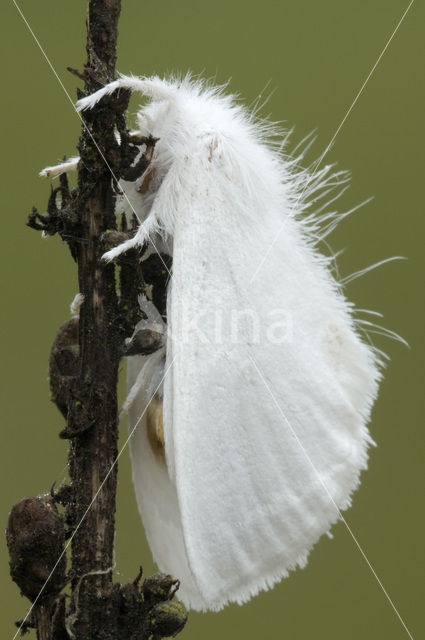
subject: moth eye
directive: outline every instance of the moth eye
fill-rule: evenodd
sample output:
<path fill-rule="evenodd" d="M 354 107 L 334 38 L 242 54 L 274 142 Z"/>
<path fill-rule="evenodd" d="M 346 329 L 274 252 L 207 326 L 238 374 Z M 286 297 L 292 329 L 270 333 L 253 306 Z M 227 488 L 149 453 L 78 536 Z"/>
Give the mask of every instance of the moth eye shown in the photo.
<path fill-rule="evenodd" d="M 147 436 L 152 450 L 155 456 L 165 462 L 165 455 L 164 448 L 165 444 L 164 437 L 163 414 L 163 404 L 161 398 L 155 397 L 148 406 L 146 413 Z"/>

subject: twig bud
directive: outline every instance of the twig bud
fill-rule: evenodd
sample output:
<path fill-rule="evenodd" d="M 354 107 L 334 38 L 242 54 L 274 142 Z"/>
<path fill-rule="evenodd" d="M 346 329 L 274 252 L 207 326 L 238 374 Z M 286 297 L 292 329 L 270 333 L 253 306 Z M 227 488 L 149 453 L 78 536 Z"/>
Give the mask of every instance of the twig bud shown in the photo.
<path fill-rule="evenodd" d="M 63 550 L 64 542 L 64 528 L 62 520 L 53 502 L 45 497 L 29 497 L 23 499 L 13 507 L 10 513 L 6 532 L 10 561 L 10 573 L 13 580 L 21 588 L 21 593 L 33 602 L 43 588 L 40 598 L 41 602 L 59 593 L 65 583 L 66 557 L 62 558 L 50 578 L 52 571 Z"/>

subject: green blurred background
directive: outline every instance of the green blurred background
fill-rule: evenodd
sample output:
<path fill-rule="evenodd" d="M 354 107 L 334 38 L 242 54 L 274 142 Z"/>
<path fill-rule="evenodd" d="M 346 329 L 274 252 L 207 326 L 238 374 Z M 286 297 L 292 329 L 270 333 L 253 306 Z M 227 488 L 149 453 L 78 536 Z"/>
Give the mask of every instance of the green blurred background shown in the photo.
<path fill-rule="evenodd" d="M 358 307 L 382 311 L 384 325 L 400 333 L 411 344 L 411 350 L 377 335 L 375 343 L 391 357 L 370 427 L 377 444 L 352 507 L 346 514 L 346 519 L 415 639 L 423 636 L 423 453 L 424 437 L 423 342 L 424 300 L 423 289 L 424 187 L 423 120 L 424 6 L 416 1 L 339 134 L 327 159 L 352 172 L 352 186 L 339 204 L 342 211 L 372 195 L 375 200 L 340 225 L 330 240 L 333 250 L 347 249 L 338 261 L 343 276 L 391 255 L 407 256 L 408 261 L 390 263 L 347 286 L 348 295 Z M 47 369 L 48 352 L 58 326 L 69 317 L 69 304 L 77 291 L 76 270 L 68 251 L 57 238 L 43 240 L 24 224 L 31 205 L 44 209 L 50 185 L 36 176 L 41 168 L 74 153 L 81 123 L 11 1 L 2 5 L 2 189 L 3 195 L 2 286 L 3 312 L 1 405 L 2 409 L 1 518 L 5 527 L 10 506 L 24 496 L 46 491 L 66 476 L 66 443 L 56 436 L 64 422 L 48 398 Z M 251 104 L 268 83 L 266 94 L 273 92 L 262 113 L 295 126 L 294 143 L 316 128 L 319 136 L 309 157 L 312 161 L 327 145 L 409 2 L 402 0 L 335 1 L 215 0 L 216 2 L 124 0 L 120 28 L 118 70 L 146 74 L 189 69 L 222 82 L 231 77 L 230 86 Z M 334 540 L 323 538 L 312 553 L 308 567 L 242 607 L 234 605 L 217 614 L 192 614 L 182 638 L 202 640 L 251 639 L 279 637 L 291 639 L 400 639 L 408 636 L 342 522 L 333 528 Z M 65 71 L 66 65 L 83 68 L 85 3 L 20 0 L 20 6 L 70 94 L 74 97 L 77 80 Z M 117 581 L 132 581 L 141 562 L 148 573 L 154 568 L 137 512 L 126 451 L 120 462 L 116 551 Z M 0 548 L 1 638 L 13 638 L 13 621 L 24 615 L 28 605 L 9 578 L 7 553 L 3 541 Z"/>

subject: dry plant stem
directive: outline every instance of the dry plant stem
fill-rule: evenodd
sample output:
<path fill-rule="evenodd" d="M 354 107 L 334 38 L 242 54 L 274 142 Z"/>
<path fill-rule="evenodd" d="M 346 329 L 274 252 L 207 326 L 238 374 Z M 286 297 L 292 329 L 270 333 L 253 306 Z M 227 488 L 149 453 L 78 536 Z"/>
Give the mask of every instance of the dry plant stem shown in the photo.
<path fill-rule="evenodd" d="M 36 605 L 34 613 L 35 613 L 35 617 L 37 629 L 37 640 L 50 640 L 50 607 L 43 604 L 40 605 Z"/>
<path fill-rule="evenodd" d="M 69 402 L 68 429 L 81 434 L 72 440 L 69 459 L 71 481 L 73 489 L 72 521 L 75 526 L 84 518 L 72 541 L 72 565 L 75 577 L 72 585 L 74 617 L 72 630 L 76 640 L 114 638 L 114 622 L 109 610 L 112 590 L 112 571 L 107 571 L 113 564 L 114 520 L 116 503 L 117 466 L 112 467 L 117 455 L 117 387 L 120 337 L 117 320 L 119 312 L 115 286 L 115 266 L 101 263 L 101 256 L 104 250 L 100 238 L 106 230 L 116 228 L 111 173 L 84 127 L 79 145 L 81 158 L 78 180 L 78 206 L 81 223 L 81 236 L 77 251 L 79 291 L 85 296 L 80 313 L 79 336 L 81 358 L 79 371 Z M 87 23 L 87 63 L 85 69 L 85 92 L 90 93 L 99 87 L 98 83 L 113 80 L 116 58 L 117 29 L 121 0 L 90 0 L 88 4 Z M 107 108 L 95 113 L 88 126 L 104 156 L 108 159 L 116 148 L 113 132 L 114 116 L 112 109 Z M 108 479 L 97 496 L 101 484 L 109 473 Z"/>
<path fill-rule="evenodd" d="M 47 495 L 22 499 L 10 512 L 6 534 L 12 578 L 33 605 L 25 618 L 16 624 L 22 631 L 36 627 L 38 640 L 158 640 L 175 635 L 183 629 L 187 619 L 186 607 L 174 597 L 179 585 L 178 580 L 166 574 L 156 574 L 141 581 L 141 572 L 133 583 L 121 585 L 112 581 L 116 502 L 118 439 L 117 396 L 118 364 L 125 352 L 124 343 L 142 316 L 137 296 L 150 284 L 154 303 L 165 315 L 166 283 L 163 273 L 162 259 L 171 267 L 171 257 L 150 256 L 141 268 L 139 251 L 129 251 L 119 259 L 120 301 L 116 291 L 115 265 L 102 262 L 102 255 L 111 244 L 135 234 L 137 219 L 128 224 L 124 215 L 118 232 L 115 211 L 115 196 L 118 179 L 137 180 L 150 163 L 156 139 L 133 138 L 128 132 L 124 115 L 130 94 L 122 91 L 84 115 L 85 123 L 79 143 L 78 188 L 70 191 L 66 174 L 60 175 L 59 186 L 52 190 L 45 215 L 33 209 L 26 224 L 51 236 L 57 233 L 67 243 L 78 266 L 79 291 L 84 296 L 78 314 L 60 327 L 50 354 L 49 369 L 52 399 L 68 423 L 59 435 L 70 440 L 69 461 L 70 483 Z M 84 95 L 88 95 L 114 78 L 116 58 L 117 26 L 122 0 L 89 0 L 87 19 L 87 61 L 83 73 L 76 73 L 85 82 Z M 66 573 L 65 540 L 71 535 L 72 568 Z M 70 581 L 72 598 L 61 592 Z M 120 132 L 120 143 L 115 139 L 114 128 Z M 140 154 L 142 144 L 146 150 Z"/>

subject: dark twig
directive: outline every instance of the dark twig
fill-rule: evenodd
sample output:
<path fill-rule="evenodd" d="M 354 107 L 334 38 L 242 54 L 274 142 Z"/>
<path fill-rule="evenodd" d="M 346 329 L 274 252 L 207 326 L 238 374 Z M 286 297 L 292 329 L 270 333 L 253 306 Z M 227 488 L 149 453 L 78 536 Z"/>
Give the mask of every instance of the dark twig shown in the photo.
<path fill-rule="evenodd" d="M 149 287 L 153 301 L 164 316 L 167 275 L 163 267 L 163 259 L 171 268 L 171 257 L 149 257 L 141 268 L 142 251 L 130 250 L 118 260 L 117 265 L 104 263 L 101 258 L 107 249 L 133 236 L 139 222 L 133 217 L 130 225 L 123 215 L 119 231 L 116 224 L 115 198 L 120 189 L 116 179 L 136 180 L 145 174 L 140 191 L 150 183 L 149 167 L 157 139 L 129 134 L 124 116 L 130 93 L 121 90 L 84 115 L 85 122 L 79 142 L 78 187 L 70 191 L 66 173 L 61 174 L 58 186 L 51 191 L 45 215 L 32 208 L 27 225 L 48 235 L 58 234 L 67 243 L 78 266 L 79 291 L 83 296 L 73 317 L 60 327 L 50 354 L 49 369 L 52 398 L 67 424 L 59 435 L 70 440 L 69 461 L 70 482 L 56 491 L 52 488 L 49 497 L 26 498 L 12 508 L 7 533 L 12 577 L 33 604 L 30 614 L 18 624 L 22 634 L 35 626 L 38 640 L 155 640 L 177 634 L 184 626 L 187 616 L 184 606 L 174 597 L 180 583 L 169 575 L 157 574 L 142 581 L 142 569 L 133 583 L 121 585 L 112 581 L 117 475 L 117 386 L 119 361 L 124 353 L 125 339 L 133 334 L 135 325 L 143 316 L 137 297 Z M 115 77 L 117 29 L 121 0 L 89 0 L 87 19 L 87 61 L 83 72 L 68 70 L 85 83 L 84 92 L 77 90 L 78 97 L 90 93 Z M 144 332 L 127 352 L 149 352 L 162 344 L 162 337 Z M 71 543 L 71 567 L 66 574 L 66 539 Z M 115 268 L 119 268 L 120 296 L 116 290 Z M 66 583 L 71 585 L 70 598 L 61 592 Z"/>
<path fill-rule="evenodd" d="M 68 66 L 67 69 L 70 73 L 74 75 L 84 82 L 85 82 L 86 78 L 85 74 L 80 72 L 76 69 Z"/>

